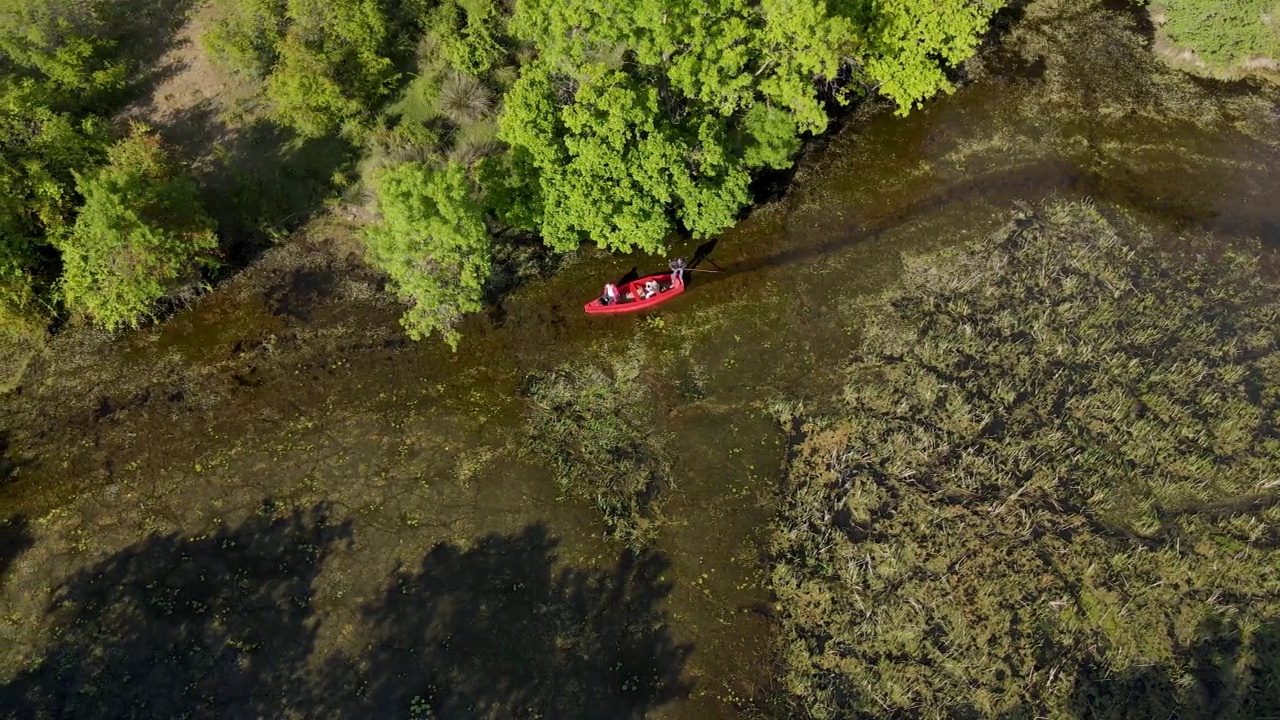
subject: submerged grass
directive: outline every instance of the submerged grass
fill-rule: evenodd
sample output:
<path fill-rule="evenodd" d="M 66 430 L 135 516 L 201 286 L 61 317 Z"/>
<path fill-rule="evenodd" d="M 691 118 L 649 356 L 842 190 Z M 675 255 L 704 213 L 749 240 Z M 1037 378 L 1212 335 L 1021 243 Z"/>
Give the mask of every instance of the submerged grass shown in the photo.
<path fill-rule="evenodd" d="M 533 378 L 529 385 L 528 439 L 525 450 L 552 467 L 564 495 L 593 503 L 601 513 L 611 535 L 636 546 L 648 544 L 656 532 L 655 509 L 662 490 L 671 486 L 671 463 L 667 439 L 658 426 L 656 395 L 642 377 L 642 358 L 636 352 L 604 364 L 588 362 L 568 363 L 549 373 Z"/>
<path fill-rule="evenodd" d="M 1146 239 L 1122 237 L 1114 225 L 1088 204 L 1055 204 L 1036 211 L 1025 209 L 987 245 L 916 263 L 904 288 L 887 297 L 870 320 L 839 410 L 823 418 L 808 418 L 789 470 L 787 496 L 773 545 L 788 688 L 805 712 L 818 719 L 908 713 L 918 716 L 1166 717 L 1177 711 L 1203 716 L 1252 717 L 1280 711 L 1280 476 L 1280 303 L 1248 252 L 1170 258 Z"/>

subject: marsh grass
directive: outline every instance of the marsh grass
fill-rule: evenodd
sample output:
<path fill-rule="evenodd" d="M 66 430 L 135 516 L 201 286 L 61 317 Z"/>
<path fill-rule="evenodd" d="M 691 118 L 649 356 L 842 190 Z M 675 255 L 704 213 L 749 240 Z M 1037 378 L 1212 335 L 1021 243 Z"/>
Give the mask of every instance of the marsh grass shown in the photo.
<path fill-rule="evenodd" d="M 440 87 L 438 99 L 438 108 L 443 115 L 460 127 L 466 127 L 480 122 L 488 117 L 494 109 L 494 99 L 492 93 L 480 79 L 467 74 L 455 71 L 447 74 Z"/>
<path fill-rule="evenodd" d="M 671 487 L 671 460 L 667 449 L 669 440 L 659 428 L 655 394 L 642 376 L 643 359 L 635 353 L 606 362 L 573 362 L 529 381 L 528 397 L 530 410 L 526 451 L 552 467 L 564 495 L 595 504 L 611 534 L 634 546 L 649 543 L 656 531 L 655 513 L 662 491 Z"/>
<path fill-rule="evenodd" d="M 850 363 L 842 410 L 808 422 L 789 468 L 786 503 L 775 534 L 773 581 L 780 605 L 788 688 L 807 713 L 819 719 L 907 712 L 915 716 L 994 715 L 1166 717 L 1175 710 L 1220 716 L 1254 716 L 1276 704 L 1276 651 L 1264 630 L 1280 613 L 1280 515 L 1275 483 L 1280 469 L 1280 304 L 1247 250 L 1172 257 L 1084 204 L 1053 204 L 1039 210 L 1024 209 L 984 246 L 912 262 L 904 288 L 889 295 L 867 323 L 863 342 Z M 1156 668 L 1169 683 L 1149 683 L 1137 694 L 1119 680 L 1140 668 Z M 1187 648 L 1228 643 L 1243 650 L 1231 661 L 1210 661 Z"/>

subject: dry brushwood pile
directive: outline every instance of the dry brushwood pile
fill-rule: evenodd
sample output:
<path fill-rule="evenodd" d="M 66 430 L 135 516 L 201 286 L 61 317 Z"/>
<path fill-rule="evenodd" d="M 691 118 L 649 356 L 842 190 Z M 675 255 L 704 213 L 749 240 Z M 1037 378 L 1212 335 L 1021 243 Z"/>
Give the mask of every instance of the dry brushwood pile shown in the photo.
<path fill-rule="evenodd" d="M 782 615 L 787 687 L 807 713 L 818 718 L 907 714 L 920 717 L 1260 717 L 1280 714 L 1280 432 L 1280 293 L 1259 275 L 1256 257 L 1241 250 L 1172 258 L 1136 231 L 1086 205 L 1056 204 L 1022 212 L 987 244 L 913 264 L 902 287 L 869 310 L 864 342 L 849 364 L 847 391 L 837 410 L 821 418 L 797 419 L 805 431 L 788 470 L 787 498 L 775 537 L 774 582 Z"/>

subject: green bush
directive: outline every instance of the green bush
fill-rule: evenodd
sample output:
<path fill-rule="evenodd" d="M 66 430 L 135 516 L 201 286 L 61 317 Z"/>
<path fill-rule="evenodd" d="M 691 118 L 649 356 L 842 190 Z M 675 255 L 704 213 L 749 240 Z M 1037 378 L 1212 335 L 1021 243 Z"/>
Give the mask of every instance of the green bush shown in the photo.
<path fill-rule="evenodd" d="M 0 230 L 0 334 L 30 334 L 39 332 L 48 325 L 48 313 L 35 287 L 36 275 L 32 267 L 32 251 L 22 237 Z"/>
<path fill-rule="evenodd" d="M 427 26 L 438 42 L 444 59 L 456 70 L 472 75 L 477 75 L 487 72 L 499 62 L 505 53 L 502 39 L 505 33 L 506 18 L 500 11 L 494 0 L 445 0 L 430 11 L 427 20 Z"/>
<path fill-rule="evenodd" d="M 492 94 L 486 86 L 478 79 L 469 75 L 454 72 L 447 74 L 441 85 L 437 102 L 441 114 L 460 127 L 466 127 L 484 120 L 494 108 L 494 100 Z"/>
<path fill-rule="evenodd" d="M 420 163 L 406 163 L 381 170 L 376 177 L 377 209 L 382 217 L 364 233 L 370 262 L 387 273 L 396 294 L 411 305 L 401 321 L 412 338 L 418 339 L 437 332 L 455 350 L 460 336 L 455 327 L 463 314 L 481 309 L 484 284 L 491 270 L 491 240 L 485 225 L 482 207 L 474 200 L 474 189 L 464 166 L 452 162 L 440 170 Z"/>
<path fill-rule="evenodd" d="M 670 463 L 666 437 L 656 428 L 657 416 L 654 394 L 641 378 L 641 358 L 633 354 L 604 367 L 593 363 L 573 363 L 531 380 L 529 394 L 528 441 L 524 450 L 552 467 L 564 495 L 594 504 L 601 513 L 611 534 L 635 546 L 651 541 L 656 529 L 653 517 L 654 505 L 663 489 L 670 486 Z"/>
<path fill-rule="evenodd" d="M 157 301 L 179 288 L 198 281 L 200 270 L 211 263 L 217 244 L 212 222 L 202 210 L 195 186 L 169 158 L 157 137 L 138 130 L 132 136 L 111 147 L 105 168 L 79 177 L 78 188 L 85 201 L 71 229 L 54 240 L 63 257 L 62 293 L 67 309 L 87 315 L 95 324 L 109 330 L 136 325 L 151 314 Z"/>
<path fill-rule="evenodd" d="M 111 15 L 111 4 L 98 0 L 0 0 L 0 65 L 6 65 L 7 80 L 26 79 L 40 83 L 48 101 L 76 107 L 85 107 L 122 90 L 128 79 L 129 69 L 106 22 Z"/>
<path fill-rule="evenodd" d="M 215 0 L 212 7 L 216 17 L 210 29 L 201 37 L 201 41 L 212 55 L 219 58 L 232 68 L 255 77 L 265 77 L 275 64 L 286 25 L 287 0 Z"/>
<path fill-rule="evenodd" d="M 986 244 L 910 265 L 903 288 L 858 312 L 869 320 L 850 366 L 846 396 L 828 417 L 808 420 L 789 469 L 785 503 L 773 545 L 787 685 L 807 714 L 817 718 L 911 716 L 1162 717 L 1259 717 L 1280 712 L 1273 625 L 1280 611 L 1280 509 L 1274 480 L 1280 457 L 1280 304 L 1249 255 L 1188 259 L 1168 257 L 1149 239 L 1124 240 L 1094 208 L 1057 204 L 1040 213 L 1024 213 Z"/>
<path fill-rule="evenodd" d="M 266 94 L 274 105 L 274 115 L 283 124 L 293 128 L 306 137 L 317 137 L 335 132 L 353 121 L 358 122 L 389 94 L 396 75 L 389 56 L 389 20 L 378 0 L 287 0 L 288 25 L 283 38 L 277 45 L 278 60 L 267 80 Z"/>
<path fill-rule="evenodd" d="M 30 332 L 45 327 L 56 304 L 49 293 L 57 263 L 49 262 L 48 236 L 66 230 L 81 200 L 75 185 L 74 171 L 98 165 L 109 143 L 104 123 L 92 118 L 77 122 L 70 114 L 54 112 L 41 103 L 48 97 L 40 88 L 28 82 L 18 87 L 0 85 L 0 185 L 6 190 L 0 200 L 0 331 Z"/>
<path fill-rule="evenodd" d="M 1164 9 L 1167 21 L 1162 29 L 1176 45 L 1194 50 L 1199 56 L 1213 64 L 1229 65 L 1256 57 L 1280 59 L 1280 3 L 1275 0 L 1234 0 L 1228 3 L 1217 0 L 1163 0 L 1159 3 Z"/>

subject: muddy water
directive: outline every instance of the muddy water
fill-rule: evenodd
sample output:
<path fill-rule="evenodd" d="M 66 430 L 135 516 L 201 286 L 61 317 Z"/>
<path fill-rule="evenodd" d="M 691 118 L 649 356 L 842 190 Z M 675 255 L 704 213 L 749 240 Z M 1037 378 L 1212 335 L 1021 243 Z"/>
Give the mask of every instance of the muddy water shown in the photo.
<path fill-rule="evenodd" d="M 766 555 L 771 501 L 787 440 L 769 413 L 775 399 L 820 405 L 842 386 L 839 368 L 857 339 L 855 306 L 895 282 L 904 257 L 984 238 L 1015 203 L 1082 195 L 1144 219 L 1155 233 L 1200 232 L 1280 243 L 1280 137 L 1274 96 L 1259 88 L 1200 83 L 1163 69 L 1148 57 L 1140 18 L 1121 8 L 1045 0 L 1025 6 L 1016 24 L 970 68 L 969 84 L 903 119 L 869 105 L 846 117 L 830 139 L 814 144 L 782 197 L 762 205 L 715 243 L 686 294 L 648 317 L 587 318 L 579 307 L 604 279 L 661 265 L 661 259 L 608 257 L 584 250 L 549 280 L 527 283 L 486 314 L 467 320 L 460 352 L 404 341 L 395 325 L 395 309 L 350 254 L 345 228 L 322 224 L 162 326 L 113 343 L 71 331 L 34 355 L 18 391 L 5 397 L 6 463 L 17 468 L 0 495 L 5 542 L 1 657 L 9 686 L 0 699 L 26 710 L 104 707 L 66 694 L 61 667 L 84 665 L 96 686 L 175 702 L 281 714 L 410 715 L 428 705 L 439 717 L 525 717 L 534 706 L 559 717 L 738 717 L 768 708 L 775 691 Z M 585 507 L 558 500 L 550 473 L 520 452 L 525 409 L 521 388 L 529 374 L 622 348 L 641 347 L 676 465 L 656 550 L 637 555 L 602 537 L 598 519 Z M 199 628 L 199 659 L 134 627 Z M 103 655 L 136 663 L 123 679 L 101 668 Z M 162 662 L 174 663 L 170 682 L 137 685 Z M 155 610 L 156 586 L 187 605 Z M 694 257 L 692 241 L 674 252 Z M 247 697 L 226 689 L 253 685 Z"/>

